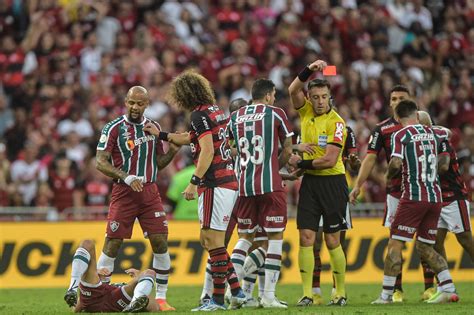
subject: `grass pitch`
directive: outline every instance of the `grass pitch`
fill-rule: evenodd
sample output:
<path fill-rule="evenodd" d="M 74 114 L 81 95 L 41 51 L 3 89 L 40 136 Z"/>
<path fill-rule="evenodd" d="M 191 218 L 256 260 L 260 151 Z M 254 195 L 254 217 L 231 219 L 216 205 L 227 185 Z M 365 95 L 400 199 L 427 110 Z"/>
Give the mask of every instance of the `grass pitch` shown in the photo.
<path fill-rule="evenodd" d="M 287 301 L 290 307 L 287 311 L 258 309 L 245 309 L 234 311 L 227 311 L 233 314 L 250 314 L 254 312 L 261 314 L 301 314 L 305 313 L 310 314 L 408 314 L 474 314 L 474 283 L 464 282 L 459 282 L 455 284 L 460 297 L 460 303 L 440 305 L 428 305 L 419 301 L 423 288 L 423 284 L 404 284 L 405 301 L 403 304 L 383 305 L 372 306 L 370 302 L 376 299 L 381 289 L 381 284 L 370 284 L 363 285 L 347 284 L 348 302 L 346 307 L 338 307 L 316 306 L 304 308 L 298 308 L 294 305 L 301 295 L 302 291 L 300 285 L 281 285 L 277 287 L 277 293 L 280 299 Z M 1 289 L 0 294 L 0 314 L 66 314 L 70 312 L 63 300 L 65 289 Z M 197 306 L 201 288 L 196 286 L 180 287 L 170 287 L 168 294 L 168 302 L 178 310 L 171 314 L 179 314 L 190 313 L 191 309 Z M 322 285 L 324 301 L 328 301 L 331 289 L 329 285 Z"/>

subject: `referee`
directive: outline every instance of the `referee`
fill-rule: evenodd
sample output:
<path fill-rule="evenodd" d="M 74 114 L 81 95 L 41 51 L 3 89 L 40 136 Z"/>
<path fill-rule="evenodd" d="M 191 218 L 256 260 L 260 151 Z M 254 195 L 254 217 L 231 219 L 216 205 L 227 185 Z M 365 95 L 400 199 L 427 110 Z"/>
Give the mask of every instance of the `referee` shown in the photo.
<path fill-rule="evenodd" d="M 347 229 L 345 217 L 348 198 L 348 190 L 342 158 L 342 153 L 347 133 L 344 121 L 331 106 L 330 97 L 330 85 L 326 80 L 316 79 L 309 82 L 308 87 L 308 98 L 304 93 L 304 84 L 314 72 L 323 70 L 327 65 L 323 60 L 317 60 L 304 68 L 290 85 L 289 89 L 292 105 L 298 112 L 300 117 L 302 143 L 315 143 L 315 150 L 313 154 L 303 153 L 304 160 L 298 155 L 293 155 L 288 163 L 292 166 L 305 170 L 300 188 L 297 218 L 297 225 L 299 232 L 300 245 L 299 252 L 299 264 L 303 285 L 303 296 L 298 302 L 297 306 L 309 306 L 313 304 L 312 287 L 312 279 L 314 264 L 313 246 L 321 215 L 324 222 L 323 230 L 325 242 L 329 251 L 331 268 L 334 276 L 336 289 L 328 305 L 337 305 L 342 306 L 346 304 L 345 281 L 346 260 L 340 241 L 340 231 Z"/>

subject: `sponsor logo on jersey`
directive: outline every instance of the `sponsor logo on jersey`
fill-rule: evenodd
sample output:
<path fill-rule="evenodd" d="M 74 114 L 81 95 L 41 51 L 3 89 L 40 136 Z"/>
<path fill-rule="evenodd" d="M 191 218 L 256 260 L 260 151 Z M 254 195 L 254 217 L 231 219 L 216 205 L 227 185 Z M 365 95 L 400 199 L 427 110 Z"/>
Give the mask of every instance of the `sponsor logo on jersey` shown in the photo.
<path fill-rule="evenodd" d="M 266 221 L 269 222 L 281 223 L 284 222 L 284 216 L 266 216 Z"/>
<path fill-rule="evenodd" d="M 436 140 L 435 139 L 434 134 L 431 134 L 426 133 L 422 134 L 416 134 L 411 136 L 411 140 L 415 142 L 420 141 Z"/>
<path fill-rule="evenodd" d="M 416 228 L 400 225 L 396 228 L 401 231 L 405 231 L 409 233 L 410 234 L 414 234 L 416 232 Z"/>
<path fill-rule="evenodd" d="M 155 217 L 159 217 L 166 216 L 166 213 L 162 211 L 158 211 L 160 212 L 156 212 L 154 213 Z"/>
<path fill-rule="evenodd" d="M 241 123 L 245 122 L 258 121 L 263 119 L 265 115 L 265 113 L 254 113 L 252 114 L 248 114 L 240 116 L 236 118 L 236 123 Z"/>
<path fill-rule="evenodd" d="M 250 225 L 252 224 L 252 220 L 250 219 L 244 219 L 238 218 L 238 223 L 240 223 L 246 225 Z"/>
<path fill-rule="evenodd" d="M 381 131 L 383 131 L 387 129 L 391 128 L 395 126 L 395 124 L 391 123 L 392 124 L 385 125 L 381 127 Z"/>
<path fill-rule="evenodd" d="M 435 235 L 437 234 L 437 230 L 435 229 L 436 230 L 430 229 L 429 228 L 428 234 Z"/>
<path fill-rule="evenodd" d="M 153 135 L 148 135 L 136 139 L 134 140 L 131 139 L 126 142 L 126 145 L 127 149 L 131 151 L 132 150 L 137 146 L 138 146 L 149 141 L 155 141 L 155 136 Z"/>
<path fill-rule="evenodd" d="M 340 142 L 344 141 L 343 140 L 344 124 L 340 122 L 336 122 L 336 128 L 334 136 L 334 141 Z"/>
<path fill-rule="evenodd" d="M 380 134 L 379 132 L 374 132 L 374 135 L 371 135 L 369 139 L 369 145 L 371 148 L 375 148 L 375 145 L 377 141 Z"/>
<path fill-rule="evenodd" d="M 223 222 L 229 222 L 230 220 L 230 216 L 226 215 L 223 217 Z"/>
<path fill-rule="evenodd" d="M 109 224 L 112 231 L 112 232 L 116 232 L 118 230 L 120 223 L 119 223 L 115 221 L 111 221 L 110 224 Z"/>

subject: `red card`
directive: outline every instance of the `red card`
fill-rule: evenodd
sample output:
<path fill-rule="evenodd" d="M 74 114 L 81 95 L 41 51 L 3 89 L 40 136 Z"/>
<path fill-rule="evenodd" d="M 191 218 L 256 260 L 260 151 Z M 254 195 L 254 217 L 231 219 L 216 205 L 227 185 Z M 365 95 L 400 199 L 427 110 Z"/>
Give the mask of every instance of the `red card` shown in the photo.
<path fill-rule="evenodd" d="M 333 76 L 337 75 L 336 66 L 332 65 L 328 65 L 323 71 L 323 75 L 326 76 Z"/>

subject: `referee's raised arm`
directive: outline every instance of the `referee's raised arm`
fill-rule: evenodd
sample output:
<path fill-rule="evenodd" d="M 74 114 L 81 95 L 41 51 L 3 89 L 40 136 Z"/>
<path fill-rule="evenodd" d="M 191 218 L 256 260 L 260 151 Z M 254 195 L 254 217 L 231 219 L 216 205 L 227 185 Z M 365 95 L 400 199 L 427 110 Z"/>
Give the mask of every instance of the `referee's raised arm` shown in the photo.
<path fill-rule="evenodd" d="M 326 61 L 321 60 L 317 60 L 312 63 L 306 66 L 298 75 L 289 86 L 289 93 L 292 105 L 296 109 L 301 108 L 305 103 L 305 97 L 303 89 L 304 88 L 304 84 L 311 76 L 315 71 L 322 71 L 327 65 Z"/>

